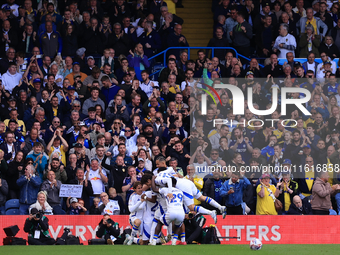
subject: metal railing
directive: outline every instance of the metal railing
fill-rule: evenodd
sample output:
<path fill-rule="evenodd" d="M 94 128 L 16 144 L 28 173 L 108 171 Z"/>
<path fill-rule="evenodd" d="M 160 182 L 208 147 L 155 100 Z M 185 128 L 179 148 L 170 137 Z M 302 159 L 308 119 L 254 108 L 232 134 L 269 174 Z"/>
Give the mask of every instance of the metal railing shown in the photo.
<path fill-rule="evenodd" d="M 163 55 L 163 66 L 166 67 L 167 65 L 167 52 L 170 50 L 175 50 L 173 49 L 180 50 L 187 50 L 188 55 L 188 59 L 190 59 L 190 51 L 200 49 L 211 50 L 212 54 L 212 57 L 214 57 L 214 54 L 215 50 L 231 50 L 235 52 L 236 59 L 240 57 L 249 61 L 250 61 L 250 59 L 238 53 L 234 48 L 230 47 L 170 47 L 149 58 L 149 61 L 158 57 L 159 56 Z M 162 70 L 157 70 L 157 71 L 149 75 L 152 76 L 160 72 Z M 263 67 L 263 65 L 259 65 L 262 67 Z"/>

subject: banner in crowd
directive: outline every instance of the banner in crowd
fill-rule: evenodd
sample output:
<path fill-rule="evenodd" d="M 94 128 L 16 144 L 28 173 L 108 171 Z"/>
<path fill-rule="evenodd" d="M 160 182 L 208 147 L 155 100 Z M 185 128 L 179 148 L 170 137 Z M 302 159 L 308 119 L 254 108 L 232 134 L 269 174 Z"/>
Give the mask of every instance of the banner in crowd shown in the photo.
<path fill-rule="evenodd" d="M 340 239 L 338 237 L 340 233 L 340 222 L 335 218 L 338 216 L 227 216 L 224 220 L 219 215 L 218 222 L 216 225 L 218 234 L 221 238 L 222 244 L 248 244 L 252 238 L 259 238 L 265 244 L 325 244 L 340 243 Z M 86 245 L 88 240 L 96 238 L 96 230 L 102 216 L 52 216 L 47 216 L 49 220 L 49 230 L 52 237 L 56 239 L 61 236 L 65 227 L 71 230 L 73 235 L 79 236 L 82 243 Z M 16 236 L 27 239 L 27 234 L 23 230 L 25 221 L 28 216 L 0 216 L 0 240 L 1 246 L 6 235 L 2 229 L 9 226 L 18 225 L 20 230 Z M 119 223 L 122 230 L 129 226 L 128 216 L 112 216 L 113 220 Z M 211 216 L 207 216 L 206 227 L 213 223 Z"/>

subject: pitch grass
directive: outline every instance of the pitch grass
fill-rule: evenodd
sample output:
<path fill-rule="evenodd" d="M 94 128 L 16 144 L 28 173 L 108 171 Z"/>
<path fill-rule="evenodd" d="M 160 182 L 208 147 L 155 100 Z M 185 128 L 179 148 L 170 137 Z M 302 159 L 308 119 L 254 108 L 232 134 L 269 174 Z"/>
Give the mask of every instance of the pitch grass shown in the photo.
<path fill-rule="evenodd" d="M 154 247 L 150 246 L 140 246 L 134 245 L 130 246 L 116 245 L 75 246 L 0 246 L 0 254 L 7 255 L 14 255 L 18 254 L 31 255 L 45 254 L 52 255 L 73 255 L 77 254 L 86 255 L 91 255 L 108 254 L 113 252 L 118 255 L 132 254 L 141 255 L 150 255 L 154 254 L 169 255 L 201 255 L 234 254 L 238 255 L 249 254 L 259 254 L 263 255 L 267 254 L 274 255 L 280 255 L 295 254 L 302 255 L 327 254 L 331 255 L 338 254 L 340 248 L 340 244 L 302 245 L 281 245 L 277 244 L 271 245 L 268 244 L 263 246 L 260 251 L 251 251 L 248 245 L 199 245 L 175 246 L 158 246 Z"/>

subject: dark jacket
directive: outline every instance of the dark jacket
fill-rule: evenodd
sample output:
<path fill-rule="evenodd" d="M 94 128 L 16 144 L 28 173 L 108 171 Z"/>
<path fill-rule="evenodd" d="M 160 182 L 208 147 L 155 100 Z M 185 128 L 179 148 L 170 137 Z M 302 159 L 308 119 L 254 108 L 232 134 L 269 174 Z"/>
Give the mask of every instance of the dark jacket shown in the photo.
<path fill-rule="evenodd" d="M 90 26 L 89 28 L 87 28 L 84 34 L 83 41 L 84 39 L 84 46 L 86 49 L 86 54 L 89 55 L 98 54 L 102 54 L 104 49 L 104 47 L 103 43 L 105 40 L 105 36 L 102 32 L 101 33 L 97 27 L 94 32 Z"/>
<path fill-rule="evenodd" d="M 5 205 L 6 201 L 6 199 L 9 189 L 7 182 L 4 179 L 0 178 L 1 180 L 1 184 L 2 184 L 0 188 L 0 206 L 1 206 Z"/>
<path fill-rule="evenodd" d="M 253 36 L 253 31 L 252 26 L 247 22 L 245 21 L 241 24 L 236 25 L 233 29 L 233 32 L 232 39 L 234 46 L 243 47 L 249 47 L 250 45 L 250 40 Z M 245 32 L 240 28 L 243 26 L 244 26 L 246 30 L 246 32 Z"/>
<path fill-rule="evenodd" d="M 47 32 L 40 34 L 40 44 L 41 52 L 45 55 L 49 56 L 52 58 L 54 58 L 55 57 L 57 53 L 61 53 L 62 51 L 62 39 L 59 33 L 57 32 L 52 32 L 49 39 Z"/>
<path fill-rule="evenodd" d="M 4 159 L 7 161 L 11 159 L 12 159 L 12 156 L 14 159 L 12 152 L 13 151 L 8 151 L 7 143 L 5 142 L 0 145 L 0 149 L 4 152 Z M 13 143 L 15 154 L 19 151 L 20 151 L 20 148 L 19 143 Z"/>
<path fill-rule="evenodd" d="M 96 236 L 99 238 L 103 238 L 104 235 L 112 235 L 116 238 L 120 235 L 120 231 L 119 224 L 113 221 L 113 223 L 111 227 L 107 227 L 107 226 L 103 224 L 103 220 L 101 220 L 99 224 L 98 230 L 96 232 Z"/>
<path fill-rule="evenodd" d="M 309 52 L 308 47 L 307 34 L 305 33 L 303 33 L 300 38 L 299 46 L 300 48 L 300 57 L 303 58 L 307 58 L 307 56 Z M 316 58 L 320 57 L 319 51 L 318 49 L 320 45 L 321 41 L 321 39 L 320 35 L 314 35 L 314 39 L 312 41 L 312 51 L 315 55 Z M 330 54 L 329 56 L 331 56 Z"/>
<path fill-rule="evenodd" d="M 292 194 L 289 194 L 290 198 L 290 202 L 292 205 L 293 201 L 293 197 L 298 194 L 298 183 L 296 181 L 290 180 L 289 187 L 293 192 Z M 282 190 L 282 192 L 279 196 L 278 198 L 281 202 L 283 206 L 283 211 L 285 211 L 285 191 L 283 191 L 283 187 L 280 187 L 280 190 Z"/>
<path fill-rule="evenodd" d="M 88 210 L 90 207 L 90 196 L 93 196 L 93 191 L 91 181 L 86 182 L 88 183 L 87 187 L 85 186 L 85 182 L 83 183 L 82 198 L 84 201 L 85 206 Z M 74 184 L 78 185 L 79 183 L 77 179 L 74 179 L 70 181 L 69 184 Z"/>
<path fill-rule="evenodd" d="M 311 215 L 312 213 L 312 209 L 310 203 L 307 202 L 309 201 L 303 200 L 302 201 L 302 207 L 300 208 L 296 207 L 296 206 L 293 202 L 290 206 L 289 210 L 287 211 L 287 215 Z"/>

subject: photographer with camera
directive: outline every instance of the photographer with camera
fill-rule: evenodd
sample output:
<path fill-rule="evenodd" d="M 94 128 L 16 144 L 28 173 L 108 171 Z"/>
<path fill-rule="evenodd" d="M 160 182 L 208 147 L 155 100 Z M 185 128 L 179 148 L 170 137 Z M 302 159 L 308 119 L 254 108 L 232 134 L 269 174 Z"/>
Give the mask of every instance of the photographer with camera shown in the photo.
<path fill-rule="evenodd" d="M 186 243 L 189 244 L 197 243 L 201 243 L 203 226 L 205 225 L 206 220 L 203 215 L 192 211 L 185 215 L 184 226 L 185 224 L 185 229 Z"/>
<path fill-rule="evenodd" d="M 26 219 L 24 227 L 24 231 L 29 234 L 28 235 L 28 244 L 31 245 L 52 245 L 56 242 L 55 241 L 50 235 L 48 231 L 49 230 L 48 217 L 44 216 L 42 212 L 35 208 L 32 208 L 29 217 Z"/>
<path fill-rule="evenodd" d="M 120 231 L 119 224 L 113 221 L 108 214 L 104 214 L 102 220 L 100 221 L 98 229 L 96 233 L 96 236 L 105 240 L 107 244 L 123 244 L 123 243 L 125 239 L 125 234 L 120 235 Z"/>

